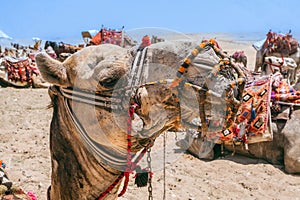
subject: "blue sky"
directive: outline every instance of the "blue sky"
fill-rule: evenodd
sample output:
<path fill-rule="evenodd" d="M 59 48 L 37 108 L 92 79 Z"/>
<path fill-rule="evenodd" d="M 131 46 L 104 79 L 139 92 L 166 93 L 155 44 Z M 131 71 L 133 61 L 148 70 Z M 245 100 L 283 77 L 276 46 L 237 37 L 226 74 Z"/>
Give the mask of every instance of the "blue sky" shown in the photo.
<path fill-rule="evenodd" d="M 150 27 L 156 27 L 165 28 L 181 32 L 188 33 L 203 32 L 207 33 L 214 32 L 260 32 L 264 33 L 271 29 L 275 31 L 287 32 L 290 28 L 294 33 L 300 33 L 300 0 L 224 0 L 204 0 L 174 1 L 154 0 L 149 1 L 141 0 L 116 0 L 112 1 L 92 0 L 13 0 L 1 0 L 1 6 L 0 29 L 13 38 L 25 38 L 38 37 L 42 38 L 65 37 L 81 37 L 81 31 L 93 29 L 100 29 L 102 25 L 111 28 L 118 29 L 125 25 L 125 31 L 137 28 Z"/>

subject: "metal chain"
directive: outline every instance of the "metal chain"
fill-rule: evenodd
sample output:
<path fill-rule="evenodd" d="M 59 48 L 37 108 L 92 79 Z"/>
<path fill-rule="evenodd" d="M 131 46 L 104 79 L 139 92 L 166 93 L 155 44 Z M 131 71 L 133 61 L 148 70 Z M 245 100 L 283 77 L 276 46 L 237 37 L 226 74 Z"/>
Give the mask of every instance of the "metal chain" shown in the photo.
<path fill-rule="evenodd" d="M 148 191 L 149 195 L 148 200 L 153 200 L 152 191 L 153 187 L 152 189 L 152 174 L 151 159 L 151 148 L 150 146 L 147 150 L 147 160 L 149 173 L 148 186 Z"/>

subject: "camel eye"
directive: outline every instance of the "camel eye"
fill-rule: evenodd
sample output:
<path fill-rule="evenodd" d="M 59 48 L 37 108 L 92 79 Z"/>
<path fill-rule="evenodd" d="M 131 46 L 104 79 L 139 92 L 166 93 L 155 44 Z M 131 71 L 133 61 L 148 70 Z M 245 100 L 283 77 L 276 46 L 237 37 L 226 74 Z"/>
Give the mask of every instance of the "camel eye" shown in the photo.
<path fill-rule="evenodd" d="M 114 87 L 118 80 L 119 79 L 113 78 L 109 78 L 105 79 L 99 82 L 100 85 L 106 88 L 110 88 Z"/>

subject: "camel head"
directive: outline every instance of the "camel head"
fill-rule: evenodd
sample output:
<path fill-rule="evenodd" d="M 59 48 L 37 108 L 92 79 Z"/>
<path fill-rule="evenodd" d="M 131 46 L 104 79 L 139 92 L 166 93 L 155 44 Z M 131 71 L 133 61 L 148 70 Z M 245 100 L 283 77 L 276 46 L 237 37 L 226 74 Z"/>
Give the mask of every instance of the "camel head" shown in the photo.
<path fill-rule="evenodd" d="M 277 71 L 281 72 L 282 73 L 288 73 L 288 71 L 293 71 L 296 69 L 297 65 L 297 64 L 294 60 L 294 59 L 286 57 L 266 56 L 268 57 L 264 57 L 264 64 L 262 69 L 265 74 L 271 74 L 276 72 Z"/>
<path fill-rule="evenodd" d="M 243 64 L 244 67 L 247 67 L 247 58 L 244 52 L 245 51 L 236 51 L 231 57 L 234 59 L 236 63 L 240 63 Z"/>
<path fill-rule="evenodd" d="M 80 80 L 80 89 L 91 89 L 95 86 L 100 90 L 110 89 L 110 86 L 113 86 L 113 82 L 118 80 L 124 75 L 128 67 L 126 61 L 129 62 L 130 60 L 129 56 L 124 49 L 109 45 L 109 47 L 106 45 L 103 51 L 99 52 L 96 46 L 88 47 L 83 51 L 74 55 L 63 63 L 56 60 L 52 59 L 45 53 L 41 53 L 37 55 L 38 66 L 45 80 L 55 85 L 65 87 L 69 87 L 74 86 L 76 80 Z"/>
<path fill-rule="evenodd" d="M 52 85 L 49 90 L 53 106 L 53 116 L 50 131 L 50 146 L 52 165 L 51 199 L 95 199 L 109 187 L 127 167 L 128 149 L 128 109 L 134 109 L 134 116 L 131 116 L 132 120 L 131 147 L 130 151 L 134 154 L 150 144 L 163 132 L 179 124 L 179 103 L 173 91 L 165 84 L 152 84 L 134 87 L 128 87 L 130 72 L 133 60 L 131 52 L 116 45 L 107 44 L 87 47 L 69 57 L 63 62 L 57 61 L 45 53 L 36 54 L 36 61 L 43 78 Z M 119 183 L 108 195 L 107 199 L 116 199 Z"/>

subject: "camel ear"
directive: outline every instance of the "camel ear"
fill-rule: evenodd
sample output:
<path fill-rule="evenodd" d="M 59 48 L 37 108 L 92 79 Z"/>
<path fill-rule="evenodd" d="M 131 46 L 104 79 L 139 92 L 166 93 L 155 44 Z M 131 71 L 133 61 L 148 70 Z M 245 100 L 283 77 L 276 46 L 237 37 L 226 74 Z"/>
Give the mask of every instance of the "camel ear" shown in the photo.
<path fill-rule="evenodd" d="M 48 55 L 49 54 L 42 52 L 44 53 L 38 53 L 35 58 L 36 60 L 37 66 L 43 78 L 48 82 L 55 85 L 67 87 L 71 85 L 68 79 L 66 69 L 63 64 L 63 63 L 59 61 L 54 59 Z"/>

